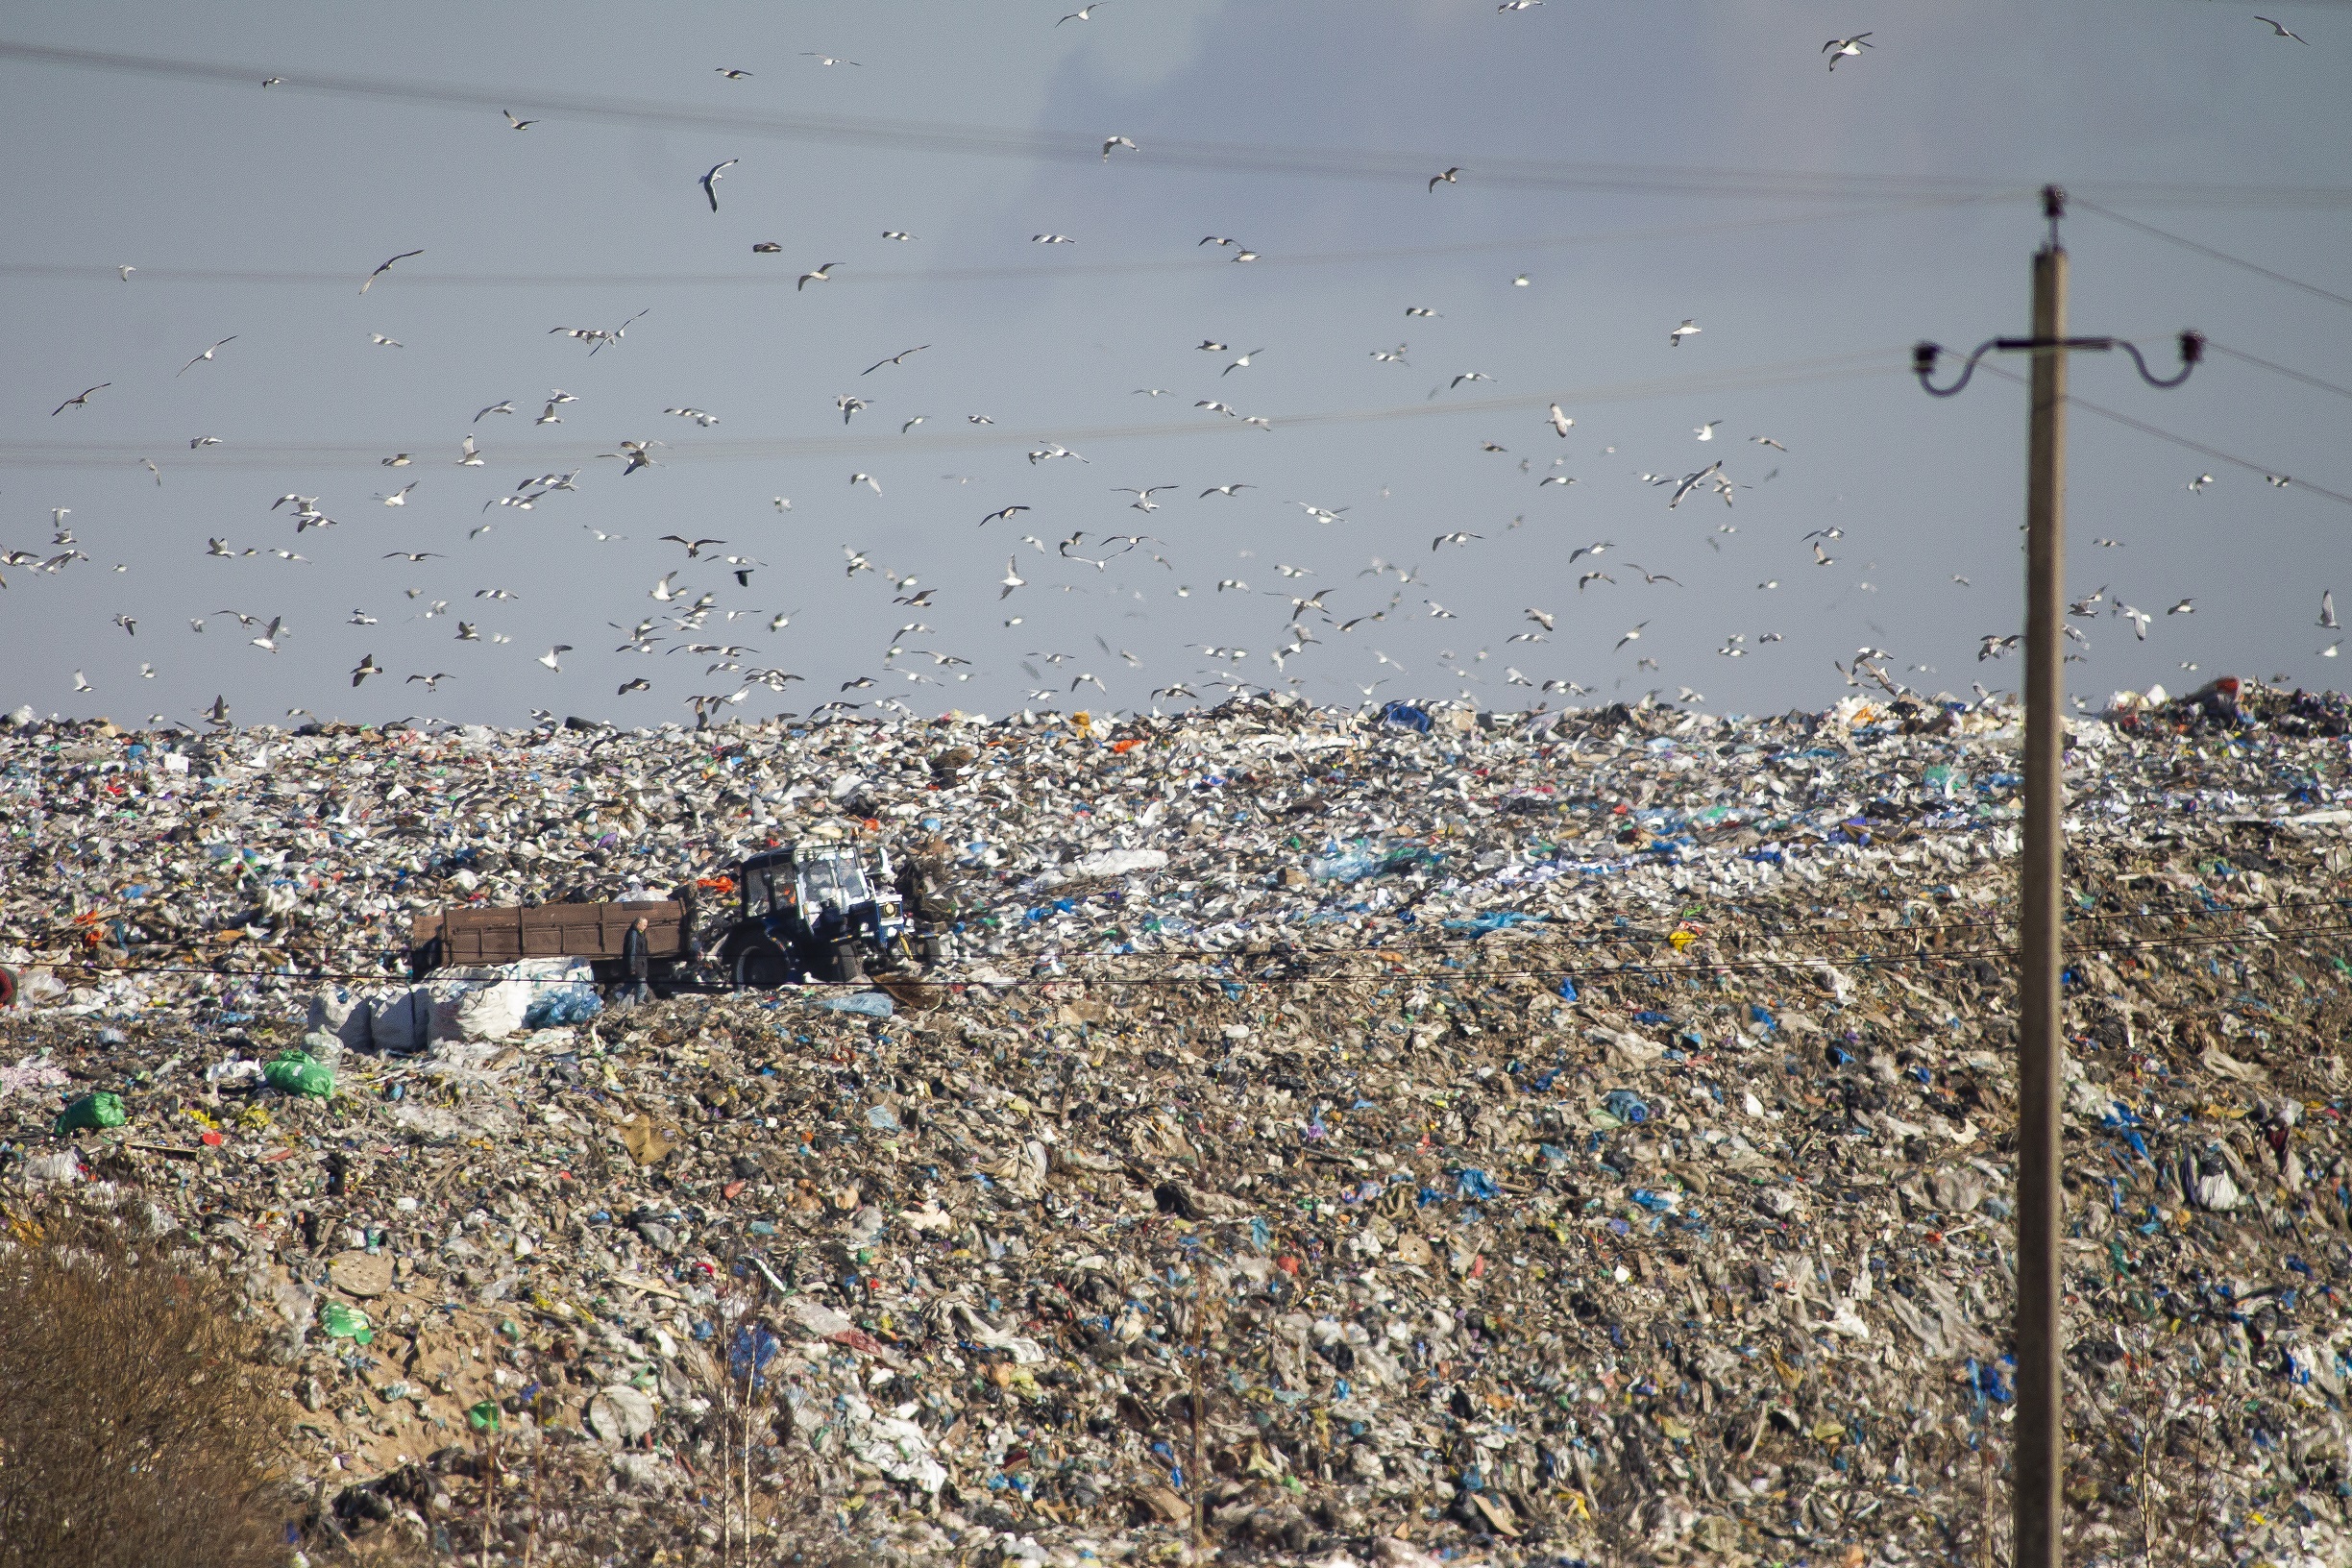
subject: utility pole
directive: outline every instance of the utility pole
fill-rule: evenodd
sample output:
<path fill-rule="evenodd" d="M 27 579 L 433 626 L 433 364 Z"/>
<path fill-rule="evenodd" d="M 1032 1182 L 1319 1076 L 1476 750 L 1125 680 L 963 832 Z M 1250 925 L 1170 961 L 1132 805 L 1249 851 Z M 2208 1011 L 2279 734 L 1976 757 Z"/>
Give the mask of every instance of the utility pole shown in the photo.
<path fill-rule="evenodd" d="M 2033 257 L 2032 336 L 1993 340 L 1977 349 L 1953 385 L 1939 389 L 1929 380 L 1942 349 L 1924 341 L 1915 349 L 1914 369 L 1925 390 L 1940 397 L 1957 394 L 1989 350 L 2031 355 L 2027 455 L 2024 781 L 2019 1008 L 2015 1347 L 2017 1406 L 2012 1453 L 2012 1568 L 2062 1568 L 2061 1497 L 2064 1475 L 2063 1323 L 2060 1265 L 2063 1007 L 2064 779 L 2065 449 L 2068 357 L 2072 351 L 2126 350 L 2151 386 L 2178 386 L 2202 356 L 2203 337 L 2191 331 L 2178 335 L 2183 369 L 2168 380 L 2151 376 L 2137 347 L 2119 339 L 2067 336 L 2068 255 L 2058 239 L 2065 193 L 2052 185 L 2041 193 L 2049 236 Z"/>
<path fill-rule="evenodd" d="M 2012 1449 L 2012 1568 L 2059 1568 L 2063 1558 L 2059 1528 L 2064 1458 L 2060 1253 L 2060 1053 L 2062 1049 L 2063 731 L 2065 576 L 2064 513 L 2067 352 L 2064 348 L 2068 255 L 2056 238 L 2056 213 L 2051 214 L 2051 238 L 2033 257 L 2032 350 L 2027 470 L 2027 552 L 2022 907 L 2020 919 L 2021 967 L 2015 1326 L 2018 1407 Z"/>

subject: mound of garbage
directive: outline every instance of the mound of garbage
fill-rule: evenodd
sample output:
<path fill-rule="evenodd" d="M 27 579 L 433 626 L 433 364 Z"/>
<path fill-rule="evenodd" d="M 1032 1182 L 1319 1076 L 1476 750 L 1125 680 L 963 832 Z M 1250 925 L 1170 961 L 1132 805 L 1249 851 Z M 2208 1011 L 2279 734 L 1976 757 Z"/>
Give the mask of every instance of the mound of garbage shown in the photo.
<path fill-rule="evenodd" d="M 478 1478 L 484 1432 L 601 1477 L 600 1507 L 684 1529 L 681 1559 L 766 1534 L 857 1555 L 1033 1563 L 1232 1557 L 1610 1563 L 1975 1560 L 2005 1532 L 2014 1113 L 2015 707 L 1850 700 L 1827 712 L 1726 719 L 1652 705 L 1514 715 L 1429 706 L 1335 712 L 1260 698 L 1175 718 L 854 721 L 625 732 L 590 726 L 161 733 L 22 721 L 0 731 L 0 948 L 16 998 L 0 1016 L 0 1203 L 27 1245 L 45 1203 L 91 1204 L 236 1280 L 273 1328 L 311 1542 L 403 1531 L 429 1547 L 496 1533 L 514 1561 L 561 1507 L 511 1483 L 494 1517 Z M 2066 1183 L 2070 1552 L 2080 1561 L 2136 1560 L 2159 1534 L 2194 1561 L 2340 1562 L 2349 1552 L 2352 1198 L 2342 1147 L 2352 1006 L 2352 803 L 2342 698 L 2243 686 L 2070 722 Z M 655 897 L 767 847 L 812 838 L 882 844 L 935 870 L 953 930 L 940 965 L 861 985 L 691 990 L 626 1006 L 561 961 L 411 978 L 404 939 L 416 916 L 461 904 Z"/>

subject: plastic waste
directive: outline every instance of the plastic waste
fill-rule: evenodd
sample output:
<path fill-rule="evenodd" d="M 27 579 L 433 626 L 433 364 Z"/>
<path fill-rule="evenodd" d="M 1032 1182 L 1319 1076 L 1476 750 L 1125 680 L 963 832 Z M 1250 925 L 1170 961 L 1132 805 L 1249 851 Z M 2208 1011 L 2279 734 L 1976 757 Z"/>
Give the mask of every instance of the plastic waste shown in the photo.
<path fill-rule="evenodd" d="M 329 1301 L 321 1304 L 318 1312 L 319 1325 L 331 1339 L 349 1339 L 359 1345 L 370 1345 L 375 1341 L 374 1330 L 365 1312 L 339 1302 Z"/>
<path fill-rule="evenodd" d="M 65 1107 L 54 1122 L 54 1131 L 60 1135 L 77 1131 L 100 1130 L 123 1126 L 128 1118 L 121 1097 L 110 1091 L 96 1091 L 78 1097 Z"/>
<path fill-rule="evenodd" d="M 262 1069 L 262 1075 L 269 1085 L 287 1094 L 299 1094 L 323 1098 L 333 1095 L 335 1086 L 334 1069 L 305 1051 L 289 1051 L 267 1063 Z"/>
<path fill-rule="evenodd" d="M 351 730 L 128 736 L 80 724 L 0 731 L 0 790 L 15 835 L 0 894 L 0 962 L 27 978 L 0 1029 L 0 1206 L 31 1214 L 100 1181 L 111 1213 L 233 1274 L 273 1337 L 298 1466 L 463 1532 L 472 1410 L 484 1399 L 596 1469 L 582 1496 L 627 1516 L 713 1496 L 732 1378 L 755 1380 L 760 1453 L 874 1556 L 1159 1563 L 1188 1548 L 1195 1500 L 1224 1558 L 1334 1564 L 1978 1560 L 1987 1467 L 2000 1485 L 2016 1194 L 2014 994 L 2003 940 L 2019 845 L 2016 706 L 1873 695 L 1825 712 L 1715 717 L 1650 701 L 1507 715 L 1414 702 L 1429 727 L 1254 697 L 1176 716 L 796 720 L 684 730 Z M 2345 1363 L 2352 955 L 2328 937 L 2352 862 L 2343 699 L 2244 683 L 2070 719 L 2066 1246 L 2069 1409 L 2114 1443 L 2070 1445 L 2070 1528 L 2085 1552 L 2130 1555 L 2142 1494 L 2193 1501 L 2248 1563 L 2352 1560 L 2325 1479 Z M 742 895 L 720 885 L 747 853 L 812 837 L 921 858 L 948 948 L 937 967 L 850 989 L 686 990 L 644 1007 L 567 1018 L 594 976 L 523 967 L 409 979 L 407 922 L 460 901 L 593 900 L 699 884 L 709 934 Z M 431 1017 L 439 987 L 527 992 L 506 1035 Z M 105 1084 L 136 1136 L 52 1139 L 61 1105 Z M 333 1068 L 332 1098 L 270 1090 L 289 1051 Z M 512 1382 L 491 1390 L 468 1350 L 495 1344 Z M 1196 1371 L 1206 1418 L 1196 1463 L 1188 1413 Z"/>
<path fill-rule="evenodd" d="M 1610 1090 L 1605 1097 L 1604 1104 L 1607 1113 L 1619 1122 L 1628 1125 L 1639 1125 L 1650 1120 L 1651 1111 L 1649 1105 L 1630 1090 L 1621 1089 Z"/>
<path fill-rule="evenodd" d="M 891 995 L 879 991 L 841 996 L 826 997 L 817 1001 L 816 1006 L 824 1011 L 848 1014 L 876 1018 L 888 1018 L 894 1016 L 895 1007 Z"/>

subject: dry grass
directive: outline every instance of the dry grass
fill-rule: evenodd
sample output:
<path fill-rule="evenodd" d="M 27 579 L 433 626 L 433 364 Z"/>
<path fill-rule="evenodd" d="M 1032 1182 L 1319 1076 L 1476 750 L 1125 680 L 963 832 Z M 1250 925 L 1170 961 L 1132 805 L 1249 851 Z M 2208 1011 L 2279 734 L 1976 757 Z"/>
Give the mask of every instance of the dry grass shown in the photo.
<path fill-rule="evenodd" d="M 235 1295 L 217 1278 L 182 1271 L 102 1215 L 63 1212 L 18 1223 L 0 1242 L 0 1568 L 274 1568 L 287 1560 L 287 1526 L 301 1509 L 280 1482 L 282 1403 L 262 1370 L 258 1328 L 240 1317 Z"/>

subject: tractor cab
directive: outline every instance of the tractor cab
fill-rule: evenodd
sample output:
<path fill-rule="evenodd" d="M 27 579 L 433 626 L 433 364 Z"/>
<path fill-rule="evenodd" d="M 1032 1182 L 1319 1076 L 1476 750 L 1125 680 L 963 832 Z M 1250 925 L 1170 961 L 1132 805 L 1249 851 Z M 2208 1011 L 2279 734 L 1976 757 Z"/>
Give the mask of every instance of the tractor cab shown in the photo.
<path fill-rule="evenodd" d="M 738 985 L 768 986 L 812 978 L 824 982 L 861 979 L 870 968 L 894 968 L 911 958 L 896 889 L 889 884 L 886 865 L 880 892 L 860 849 L 848 844 L 806 844 L 751 856 L 741 864 L 737 878 L 742 906 L 738 919 L 722 943 L 722 954 Z"/>

